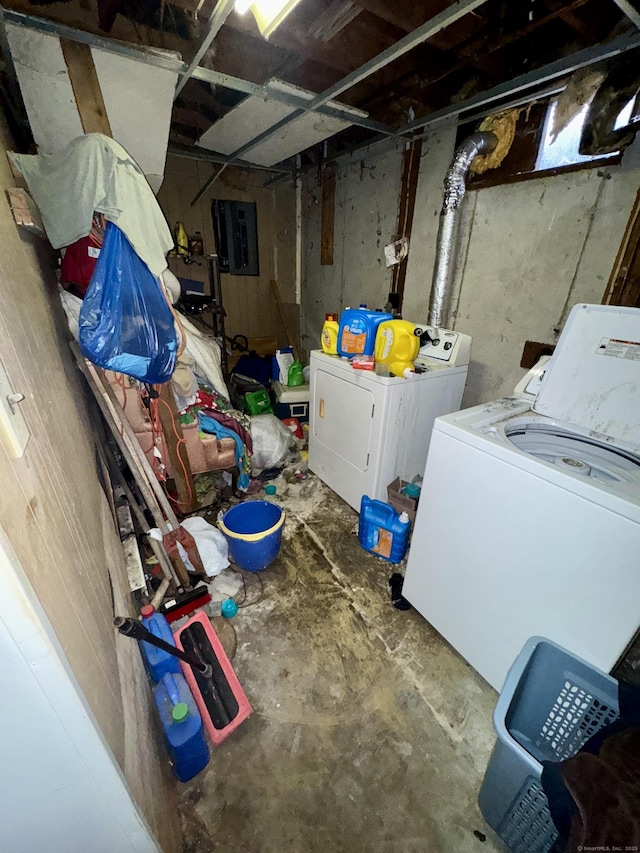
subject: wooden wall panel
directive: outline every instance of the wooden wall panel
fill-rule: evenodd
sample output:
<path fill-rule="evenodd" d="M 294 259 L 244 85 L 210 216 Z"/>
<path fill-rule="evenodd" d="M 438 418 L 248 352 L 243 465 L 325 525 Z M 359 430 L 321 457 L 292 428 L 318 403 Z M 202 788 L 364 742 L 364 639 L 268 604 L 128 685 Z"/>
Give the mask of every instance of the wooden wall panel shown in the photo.
<path fill-rule="evenodd" d="M 277 191 L 264 187 L 265 173 L 233 169 L 227 170 L 194 207 L 190 206 L 191 199 L 216 167 L 203 161 L 194 161 L 169 155 L 164 179 L 158 198 L 172 230 L 178 220 L 183 222 L 188 233 L 200 230 L 205 242 L 205 252 L 214 251 L 215 246 L 211 208 L 213 198 L 255 202 L 257 206 L 258 240 L 260 274 L 256 277 L 223 274 L 222 279 L 224 305 L 227 313 L 225 322 L 227 335 L 243 334 L 249 337 L 275 336 L 281 346 L 286 345 L 286 335 L 271 294 L 270 280 L 278 275 L 283 277 L 288 300 L 291 289 L 289 283 L 295 280 L 295 253 L 288 244 L 295 231 L 295 190 L 290 186 L 279 186 Z M 182 276 L 203 281 L 207 278 L 206 267 L 186 266 L 173 260 L 170 267 L 176 272 L 176 262 Z M 282 223 L 289 216 L 293 217 L 288 227 Z"/>
<path fill-rule="evenodd" d="M 173 794 L 163 775 L 160 743 L 155 737 L 145 674 L 135 646 L 126 653 L 113 627 L 112 591 L 123 607 L 131 608 L 122 550 L 97 473 L 92 416 L 77 367 L 72 362 L 66 325 L 57 293 L 55 262 L 44 241 L 16 228 L 4 191 L 15 184 L 6 157 L 0 157 L 0 238 L 3 250 L 0 256 L 0 357 L 14 390 L 26 396 L 20 407 L 31 434 L 24 457 L 13 460 L 0 444 L 0 521 L 50 620 L 104 736 L 122 768 L 145 767 L 145 779 L 128 776 L 133 795 L 166 853 L 177 853 L 181 848 L 179 828 L 172 799 Z M 0 116 L 0 147 L 11 146 L 4 122 Z M 131 684 L 137 687 L 137 698 L 132 697 Z M 158 800 L 165 806 L 158 811 Z"/>

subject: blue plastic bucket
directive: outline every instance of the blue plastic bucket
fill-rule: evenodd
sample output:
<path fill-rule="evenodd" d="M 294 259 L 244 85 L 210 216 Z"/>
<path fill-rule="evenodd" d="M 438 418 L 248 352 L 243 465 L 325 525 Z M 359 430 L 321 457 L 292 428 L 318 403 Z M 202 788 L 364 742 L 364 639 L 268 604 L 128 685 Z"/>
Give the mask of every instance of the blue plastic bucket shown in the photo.
<path fill-rule="evenodd" d="M 228 510 L 218 524 L 228 542 L 231 558 L 241 568 L 251 572 L 258 572 L 268 567 L 276 558 L 280 549 L 285 513 L 277 504 L 265 501 L 250 501 L 237 505 Z"/>

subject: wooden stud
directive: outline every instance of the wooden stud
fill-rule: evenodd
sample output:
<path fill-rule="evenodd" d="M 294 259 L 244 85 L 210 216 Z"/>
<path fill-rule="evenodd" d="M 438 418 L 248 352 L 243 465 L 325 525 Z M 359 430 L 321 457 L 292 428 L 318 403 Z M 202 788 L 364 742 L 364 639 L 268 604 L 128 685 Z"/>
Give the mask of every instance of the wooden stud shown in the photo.
<path fill-rule="evenodd" d="M 190 512 L 197 507 L 195 486 L 187 451 L 170 381 L 159 386 L 159 397 L 158 410 L 168 457 L 171 464 L 179 502 L 186 512 Z"/>
<path fill-rule="evenodd" d="M 334 259 L 334 237 L 335 215 L 336 171 L 336 165 L 331 163 L 324 168 L 322 174 L 322 200 L 321 223 L 321 265 L 333 265 Z"/>
<path fill-rule="evenodd" d="M 410 241 L 414 215 L 422 146 L 422 140 L 418 140 L 406 147 L 403 156 L 403 161 L 401 185 L 398 208 L 398 215 L 396 232 L 398 239 L 405 237 Z M 406 278 L 407 264 L 406 258 L 393 267 L 391 292 L 399 294 L 399 304 L 398 309 L 401 313 Z"/>
<path fill-rule="evenodd" d="M 640 307 L 640 190 L 639 190 L 627 224 L 603 299 L 603 304 L 608 304 L 635 307 Z"/>
<path fill-rule="evenodd" d="M 90 46 L 85 44 L 60 39 L 61 45 L 82 126 L 85 133 L 101 133 L 108 136 L 112 136 L 111 129 Z"/>
<path fill-rule="evenodd" d="M 295 356 L 296 355 L 295 338 L 292 330 L 282 302 L 278 285 L 276 280 L 271 279 L 270 284 L 273 297 L 287 338 L 288 345 L 292 347 Z"/>

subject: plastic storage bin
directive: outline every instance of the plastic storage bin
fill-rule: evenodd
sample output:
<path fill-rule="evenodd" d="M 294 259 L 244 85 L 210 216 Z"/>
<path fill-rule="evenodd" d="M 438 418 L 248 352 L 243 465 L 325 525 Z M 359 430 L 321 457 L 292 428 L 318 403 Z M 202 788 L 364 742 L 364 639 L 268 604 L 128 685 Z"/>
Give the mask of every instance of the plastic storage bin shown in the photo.
<path fill-rule="evenodd" d="M 494 712 L 494 723 L 498 736 L 477 801 L 485 820 L 513 853 L 549 853 L 558 834 L 549 813 L 548 801 L 540 783 L 543 760 L 561 761 L 574 755 L 591 736 L 618 717 L 618 681 L 553 643 L 541 637 L 533 637 L 525 645 L 509 672 Z"/>
<path fill-rule="evenodd" d="M 274 397 L 274 412 L 276 416 L 282 420 L 286 418 L 295 418 L 302 423 L 308 423 L 309 419 L 309 411 L 310 389 L 308 384 L 296 387 L 287 387 L 276 381 L 272 381 L 272 390 Z"/>
<path fill-rule="evenodd" d="M 181 673 L 180 661 L 175 657 L 143 640 L 140 645 L 143 658 L 153 682 L 157 684 L 166 673 Z M 164 615 L 157 613 L 151 605 L 146 605 L 141 610 L 142 624 L 156 637 L 163 640 L 169 644 L 175 646 L 173 634 L 170 626 Z"/>

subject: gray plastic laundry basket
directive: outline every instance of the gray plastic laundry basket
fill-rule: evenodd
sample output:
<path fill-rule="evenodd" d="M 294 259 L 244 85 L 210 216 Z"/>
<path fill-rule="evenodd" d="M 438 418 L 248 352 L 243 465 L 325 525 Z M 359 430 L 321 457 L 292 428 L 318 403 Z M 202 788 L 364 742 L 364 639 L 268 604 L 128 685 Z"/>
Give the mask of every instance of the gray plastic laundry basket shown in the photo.
<path fill-rule="evenodd" d="M 547 799 L 540 784 L 543 760 L 561 761 L 575 754 L 592 735 L 618 717 L 618 682 L 554 643 L 541 637 L 532 637 L 525 645 L 509 672 L 494 712 L 494 723 L 498 736 L 479 794 L 479 807 L 486 821 L 513 853 L 548 853 L 558 835 L 550 815 Z"/>

